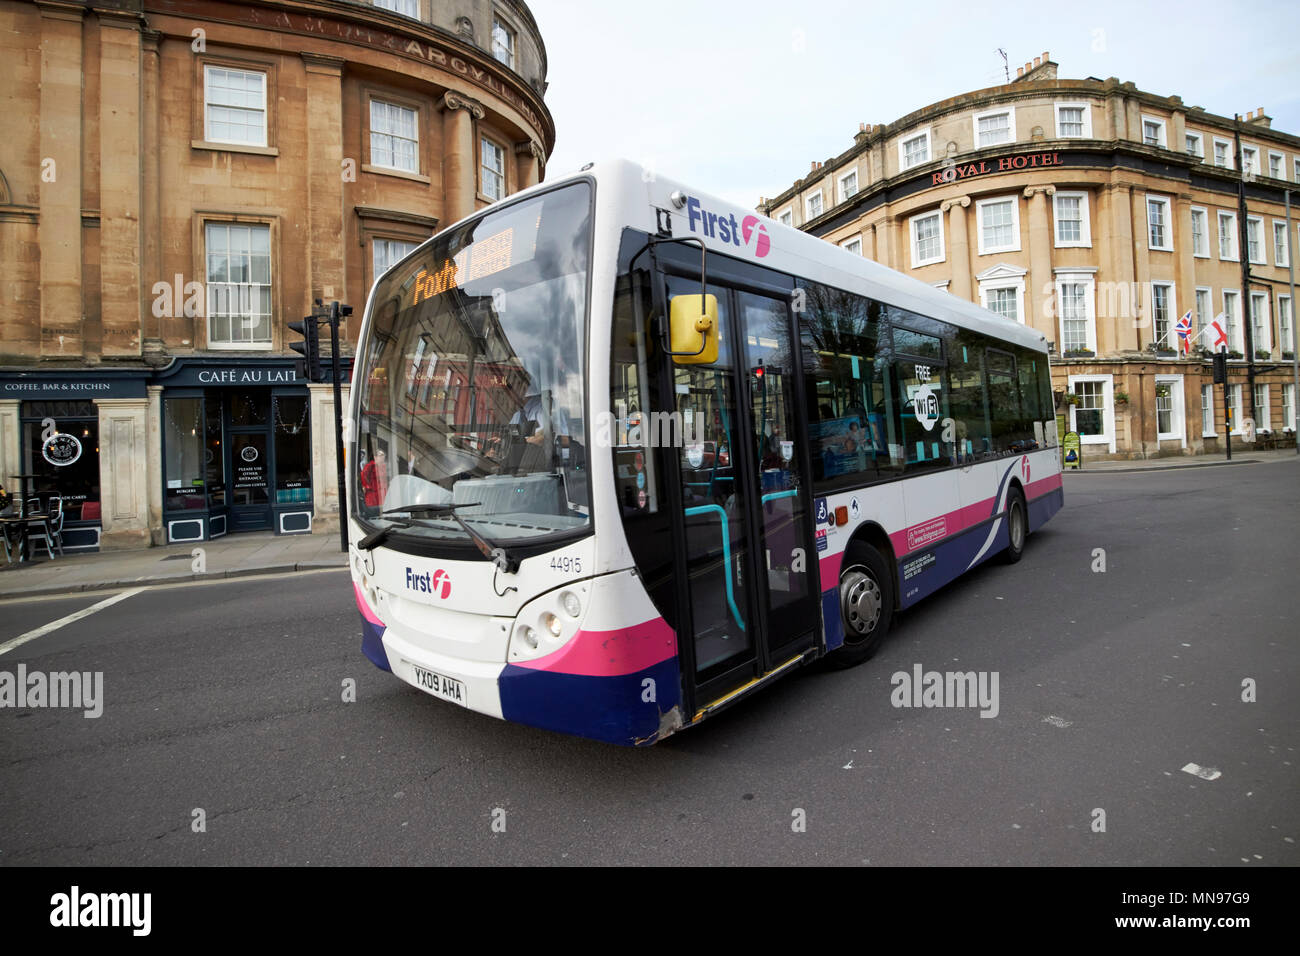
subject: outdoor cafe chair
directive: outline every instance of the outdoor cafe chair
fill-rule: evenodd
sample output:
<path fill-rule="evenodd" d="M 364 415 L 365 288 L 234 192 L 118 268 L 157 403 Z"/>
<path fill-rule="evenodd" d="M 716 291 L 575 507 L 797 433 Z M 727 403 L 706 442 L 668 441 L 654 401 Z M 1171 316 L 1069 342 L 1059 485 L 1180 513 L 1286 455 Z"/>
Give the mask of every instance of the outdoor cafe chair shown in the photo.
<path fill-rule="evenodd" d="M 50 496 L 48 513 L 35 512 L 28 515 L 27 532 L 34 537 L 36 543 L 43 543 L 52 561 L 55 556 L 54 550 L 57 546 L 59 555 L 63 555 L 62 535 L 63 521 L 63 499 L 59 496 Z"/>

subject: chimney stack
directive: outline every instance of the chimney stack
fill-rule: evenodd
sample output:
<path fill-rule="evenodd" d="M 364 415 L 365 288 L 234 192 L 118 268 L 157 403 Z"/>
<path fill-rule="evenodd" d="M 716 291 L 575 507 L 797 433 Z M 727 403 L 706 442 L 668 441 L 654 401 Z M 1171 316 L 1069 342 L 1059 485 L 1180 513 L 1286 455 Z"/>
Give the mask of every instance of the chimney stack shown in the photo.
<path fill-rule="evenodd" d="M 1023 66 L 1017 66 L 1017 78 L 1023 77 L 1025 71 Z"/>
<path fill-rule="evenodd" d="M 1043 62 L 1049 61 L 1050 57 L 1048 51 L 1044 51 L 1041 58 Z"/>

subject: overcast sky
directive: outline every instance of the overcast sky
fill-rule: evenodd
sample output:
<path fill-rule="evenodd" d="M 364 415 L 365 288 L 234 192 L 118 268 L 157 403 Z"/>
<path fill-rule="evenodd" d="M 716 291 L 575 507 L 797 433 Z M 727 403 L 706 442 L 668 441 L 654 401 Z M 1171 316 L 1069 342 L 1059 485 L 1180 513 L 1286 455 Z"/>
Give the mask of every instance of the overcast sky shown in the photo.
<path fill-rule="evenodd" d="M 547 174 L 559 175 L 600 157 L 625 156 L 750 208 L 763 196 L 776 196 L 809 170 L 810 160 L 826 160 L 848 148 L 860 122 L 887 123 L 928 104 L 1005 81 L 1002 48 L 1011 71 L 1049 50 L 1062 78 L 1117 77 L 1153 94 L 1174 95 L 1222 116 L 1263 107 L 1277 129 L 1300 134 L 1300 2 L 1109 1 L 988 3 L 911 0 L 881 2 L 656 0 L 528 0 L 548 48 L 550 86 L 545 99 L 556 122 L 557 141 Z"/>

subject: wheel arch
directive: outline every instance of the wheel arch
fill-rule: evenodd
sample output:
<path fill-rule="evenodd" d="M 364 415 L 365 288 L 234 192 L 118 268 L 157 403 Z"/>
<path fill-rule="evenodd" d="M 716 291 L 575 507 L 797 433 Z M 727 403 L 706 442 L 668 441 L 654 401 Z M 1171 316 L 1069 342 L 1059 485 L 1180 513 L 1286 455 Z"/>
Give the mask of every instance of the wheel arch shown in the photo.
<path fill-rule="evenodd" d="M 872 520 L 868 520 L 861 523 L 853 532 L 845 548 L 845 562 L 847 563 L 849 553 L 857 544 L 865 544 L 871 546 L 885 557 L 889 569 L 895 608 L 899 608 L 900 594 L 896 555 L 888 535 L 880 524 Z"/>

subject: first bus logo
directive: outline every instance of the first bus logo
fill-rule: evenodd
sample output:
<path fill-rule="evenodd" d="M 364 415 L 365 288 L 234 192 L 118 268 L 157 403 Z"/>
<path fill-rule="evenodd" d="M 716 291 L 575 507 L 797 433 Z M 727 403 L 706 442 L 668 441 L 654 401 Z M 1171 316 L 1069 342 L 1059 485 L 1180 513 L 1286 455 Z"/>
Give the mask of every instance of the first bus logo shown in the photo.
<path fill-rule="evenodd" d="M 692 232 L 701 232 L 705 235 L 746 249 L 759 259 L 767 256 L 770 250 L 771 240 L 766 228 L 757 216 L 747 215 L 739 223 L 733 214 L 720 214 L 705 209 L 697 198 L 688 196 L 686 205 L 689 227 Z"/>
<path fill-rule="evenodd" d="M 438 597 L 444 600 L 450 597 L 451 590 L 451 582 L 450 577 L 443 569 L 438 569 L 431 574 L 429 572 L 419 573 L 410 567 L 406 567 L 406 587 L 414 591 L 425 593 Z"/>

